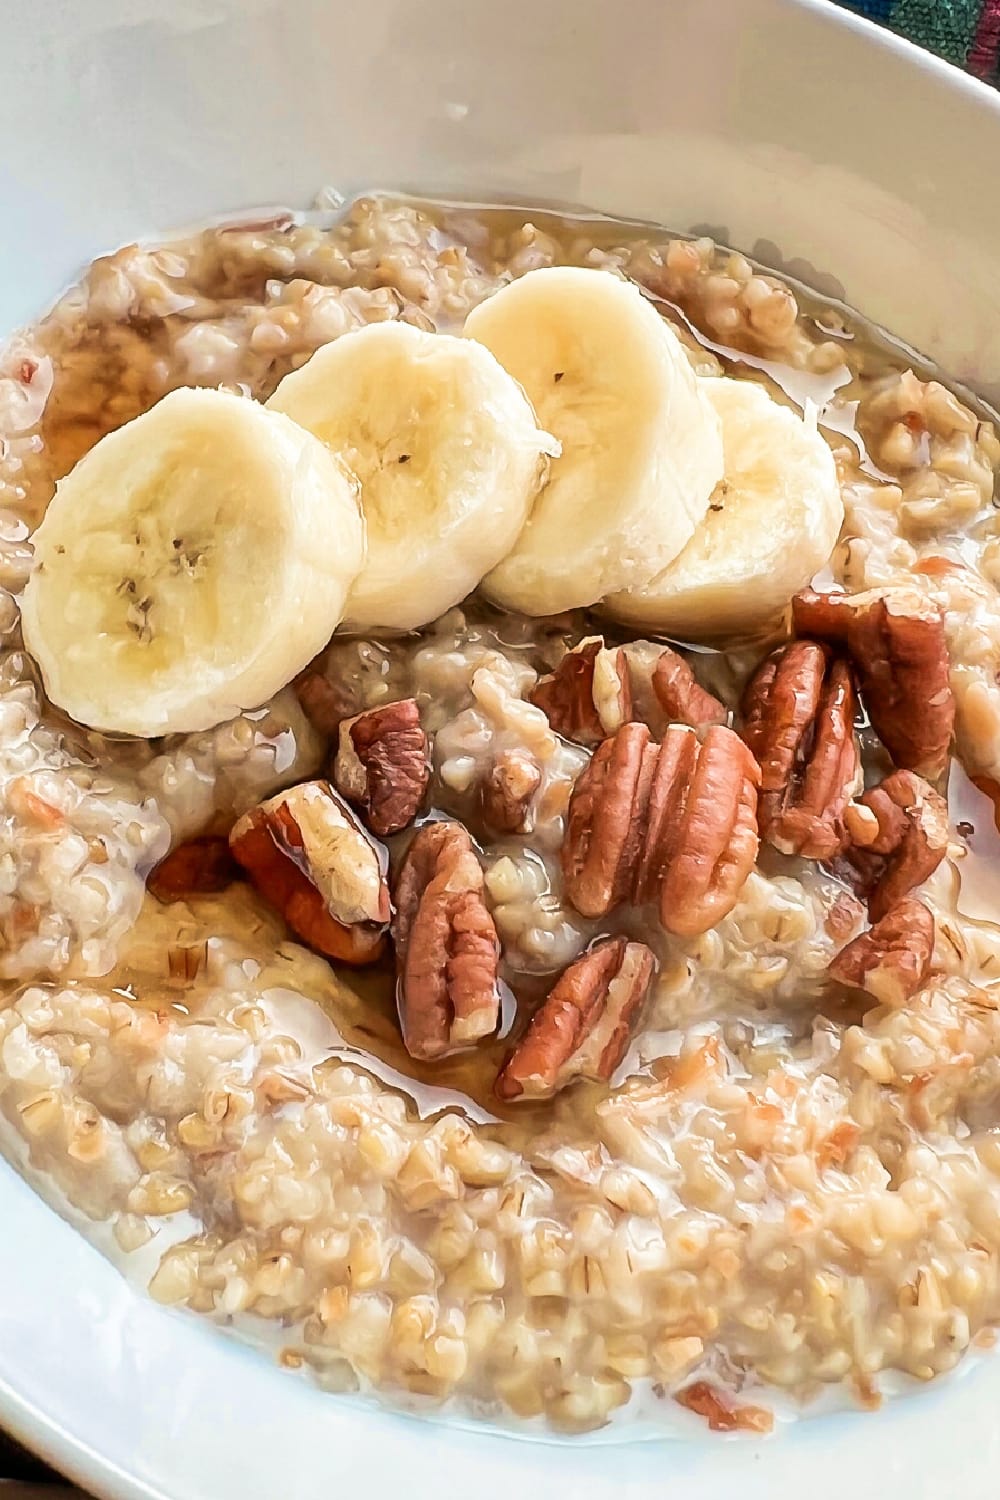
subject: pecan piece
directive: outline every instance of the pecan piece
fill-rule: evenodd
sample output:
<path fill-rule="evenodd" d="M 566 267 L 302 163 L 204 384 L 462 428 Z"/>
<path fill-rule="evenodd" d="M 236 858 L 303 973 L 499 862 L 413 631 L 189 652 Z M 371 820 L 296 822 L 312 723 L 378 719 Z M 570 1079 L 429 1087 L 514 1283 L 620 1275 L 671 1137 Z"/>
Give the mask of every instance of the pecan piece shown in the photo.
<path fill-rule="evenodd" d="M 858 929 L 864 925 L 867 915 L 865 906 L 849 890 L 839 890 L 826 912 L 823 926 L 827 934 L 835 943 L 843 944 L 858 933 Z"/>
<path fill-rule="evenodd" d="M 370 709 L 341 722 L 333 778 L 338 791 L 361 811 L 371 832 L 381 838 L 399 832 L 413 820 L 424 798 L 429 779 L 428 740 L 420 722 L 416 701 L 411 698 Z"/>
<path fill-rule="evenodd" d="M 637 1015 L 648 991 L 654 968 L 653 953 L 644 944 L 619 937 L 601 941 L 565 970 L 534 1017 L 523 1037 L 508 1057 L 496 1081 L 495 1092 L 503 1101 L 548 1098 L 579 1077 L 609 1080 L 625 1054 Z"/>
<path fill-rule="evenodd" d="M 67 821 L 65 813 L 58 807 L 31 789 L 31 782 L 28 776 L 17 776 L 7 784 L 7 800 L 12 811 L 20 818 L 31 823 L 44 832 L 55 832 L 65 828 Z"/>
<path fill-rule="evenodd" d="M 691 728 L 671 725 L 658 747 L 643 724 L 631 723 L 601 745 L 574 786 L 561 858 L 567 899 L 585 916 L 600 917 L 628 898 L 641 902 L 658 899 L 663 927 L 677 935 L 692 936 L 709 929 L 733 908 L 757 854 L 756 793 L 759 771 L 749 749 L 731 729 L 714 725 L 701 743 Z"/>
<path fill-rule="evenodd" d="M 698 1381 L 676 1393 L 674 1400 L 706 1420 L 711 1430 L 728 1432 L 742 1430 L 768 1434 L 773 1428 L 774 1416 L 769 1409 L 754 1405 L 737 1403 L 727 1393 L 705 1381 Z"/>
<path fill-rule="evenodd" d="M 860 758 L 854 734 L 855 696 L 851 671 L 845 660 L 833 659 L 825 648 L 811 641 L 796 641 L 773 653 L 764 661 L 747 686 L 743 701 L 743 737 L 759 763 L 761 774 L 759 817 L 761 835 L 781 852 L 818 860 L 832 858 L 845 844 L 844 812 L 860 781 Z"/>
<path fill-rule="evenodd" d="M 941 610 L 915 590 L 895 587 L 855 595 L 821 594 L 806 589 L 793 600 L 793 622 L 798 633 L 844 644 L 857 670 L 861 692 L 873 726 L 897 765 L 935 780 L 947 766 L 955 714 L 955 703 L 949 677 L 949 665 Z"/>
<path fill-rule="evenodd" d="M 691 668 L 684 658 L 670 648 L 665 648 L 658 661 L 651 678 L 653 690 L 662 709 L 672 723 L 685 724 L 695 728 L 701 728 L 713 725 L 725 725 L 728 721 L 728 711 L 722 703 L 698 683 Z"/>
<path fill-rule="evenodd" d="M 331 738 L 336 735 L 340 722 L 356 706 L 344 688 L 336 686 L 320 668 L 314 665 L 304 669 L 291 683 L 301 708 L 311 725 L 324 737 Z"/>
<path fill-rule="evenodd" d="M 483 1038 L 495 1031 L 499 1016 L 498 962 L 500 949 L 494 922 L 485 904 L 483 873 L 468 833 L 459 823 L 441 821 L 425 824 L 417 830 L 399 872 L 393 933 L 396 947 L 398 1000 L 403 1040 L 411 1057 L 430 1060 Z"/>
<path fill-rule="evenodd" d="M 289 926 L 306 944 L 325 956 L 360 966 L 375 961 L 383 950 L 390 911 L 385 852 L 368 834 L 349 807 L 325 780 L 299 784 L 254 807 L 236 822 L 230 834 L 230 849 L 265 899 L 280 910 Z"/>
<path fill-rule="evenodd" d="M 147 889 L 162 902 L 168 903 L 186 899 L 194 895 L 217 893 L 228 887 L 239 875 L 239 867 L 233 858 L 227 837 L 204 836 L 189 840 L 177 846 L 152 870 L 147 878 Z"/>
<path fill-rule="evenodd" d="M 481 791 L 483 819 L 489 828 L 499 833 L 515 833 L 529 831 L 530 805 L 541 783 L 541 770 L 534 758 L 524 751 L 512 749 L 497 754 Z"/>
<path fill-rule="evenodd" d="M 846 856 L 856 872 L 862 893 L 867 899 L 871 919 L 877 923 L 913 889 L 929 877 L 945 857 L 949 839 L 948 812 L 944 798 L 923 779 L 910 771 L 896 771 L 849 806 L 844 817 L 852 842 Z"/>
<path fill-rule="evenodd" d="M 562 736 L 588 746 L 595 745 L 629 721 L 632 714 L 632 702 L 627 659 L 623 649 L 605 649 L 603 637 L 592 637 L 584 640 L 567 652 L 553 673 L 540 678 L 529 696 L 531 702 L 545 712 L 553 729 Z"/>
<path fill-rule="evenodd" d="M 172 986 L 186 987 L 194 981 L 207 963 L 208 955 L 208 942 L 204 940 L 194 944 L 171 944 L 166 950 L 168 983 Z"/>
<path fill-rule="evenodd" d="M 829 971 L 832 977 L 844 984 L 865 990 L 883 1005 L 897 1007 L 905 1003 L 923 984 L 930 969 L 934 945 L 934 919 L 928 907 L 916 897 L 908 896 L 903 899 L 868 931 L 855 938 L 832 961 Z"/>
<path fill-rule="evenodd" d="M 648 728 L 639 722 L 625 724 L 615 735 L 603 741 L 576 782 L 570 801 L 561 856 L 566 895 L 581 915 L 596 917 L 606 914 L 631 894 L 640 850 L 653 766 L 647 752 L 652 743 Z"/>

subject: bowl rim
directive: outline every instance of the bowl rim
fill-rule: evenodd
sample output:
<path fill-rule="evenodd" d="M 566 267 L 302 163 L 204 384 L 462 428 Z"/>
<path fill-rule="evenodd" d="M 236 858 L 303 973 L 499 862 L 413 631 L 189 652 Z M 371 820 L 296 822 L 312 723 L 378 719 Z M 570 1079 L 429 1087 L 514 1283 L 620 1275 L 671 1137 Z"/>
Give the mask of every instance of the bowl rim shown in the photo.
<path fill-rule="evenodd" d="M 988 106 L 992 113 L 1000 114 L 1000 92 L 990 84 L 865 15 L 859 13 L 834 0 L 779 0 L 780 4 L 791 11 L 805 11 L 824 18 L 831 23 L 865 38 L 869 43 L 878 45 L 930 73 L 959 94 L 964 94 L 977 103 Z"/>

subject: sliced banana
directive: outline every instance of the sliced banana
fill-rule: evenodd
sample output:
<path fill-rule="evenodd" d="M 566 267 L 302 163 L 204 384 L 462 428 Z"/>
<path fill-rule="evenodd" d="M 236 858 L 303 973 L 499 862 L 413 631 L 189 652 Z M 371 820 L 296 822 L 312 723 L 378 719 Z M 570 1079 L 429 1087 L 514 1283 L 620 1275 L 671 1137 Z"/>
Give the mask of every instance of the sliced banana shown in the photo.
<path fill-rule="evenodd" d="M 235 395 L 205 389 L 180 389 L 98 443 L 59 485 L 34 539 L 36 565 L 21 601 L 25 644 L 38 661 L 49 697 L 75 719 L 96 729 L 147 736 L 202 730 L 268 700 L 322 649 L 340 620 L 346 594 L 364 559 L 364 533 L 355 482 L 322 445 L 284 416 Z"/>
<path fill-rule="evenodd" d="M 828 561 L 839 537 L 844 511 L 833 455 L 814 424 L 774 401 L 759 384 L 725 378 L 705 378 L 699 383 L 721 419 L 726 472 L 703 523 L 676 561 L 641 588 L 613 595 L 606 600 L 606 612 L 623 623 L 683 638 L 738 635 L 755 631 L 782 613 L 792 596 Z"/>
<path fill-rule="evenodd" d="M 593 604 L 608 593 L 645 582 L 678 556 L 704 515 L 710 495 L 722 474 L 722 449 L 718 418 L 700 389 L 680 341 L 637 288 L 612 273 L 593 269 L 559 267 L 534 270 L 500 290 L 468 315 L 464 334 L 488 347 L 524 388 L 542 424 L 563 446 L 514 549 L 485 580 L 485 592 L 507 608 L 538 616 Z"/>
<path fill-rule="evenodd" d="M 321 348 L 302 368 L 285 377 L 267 405 L 288 414 L 343 458 L 360 479 L 368 542 L 367 562 L 350 593 L 346 614 L 352 629 L 412 629 L 428 623 L 465 598 L 514 544 L 557 446 L 538 426 L 525 394 L 484 347 L 454 336 L 426 333 L 399 321 L 368 325 Z"/>

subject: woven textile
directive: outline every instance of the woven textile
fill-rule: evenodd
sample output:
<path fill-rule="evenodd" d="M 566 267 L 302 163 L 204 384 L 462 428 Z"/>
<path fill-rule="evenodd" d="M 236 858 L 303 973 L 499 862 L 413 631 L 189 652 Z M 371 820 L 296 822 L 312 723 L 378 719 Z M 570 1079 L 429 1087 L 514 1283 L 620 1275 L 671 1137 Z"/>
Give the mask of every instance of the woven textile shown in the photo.
<path fill-rule="evenodd" d="M 998 55 L 1000 51 L 1000 0 L 845 0 L 847 8 L 888 26 L 902 35 L 987 81 L 996 84 L 998 80 Z"/>

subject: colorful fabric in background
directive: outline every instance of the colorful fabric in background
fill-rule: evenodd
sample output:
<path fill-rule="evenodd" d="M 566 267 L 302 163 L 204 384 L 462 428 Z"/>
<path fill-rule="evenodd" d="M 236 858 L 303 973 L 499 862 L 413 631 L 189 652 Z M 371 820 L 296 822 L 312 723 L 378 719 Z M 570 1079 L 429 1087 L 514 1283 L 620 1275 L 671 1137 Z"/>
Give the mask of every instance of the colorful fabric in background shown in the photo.
<path fill-rule="evenodd" d="M 1000 52 L 1000 0 L 842 0 L 846 8 L 887 26 L 915 43 L 936 53 L 980 78 L 995 85 L 998 81 L 998 56 Z"/>

